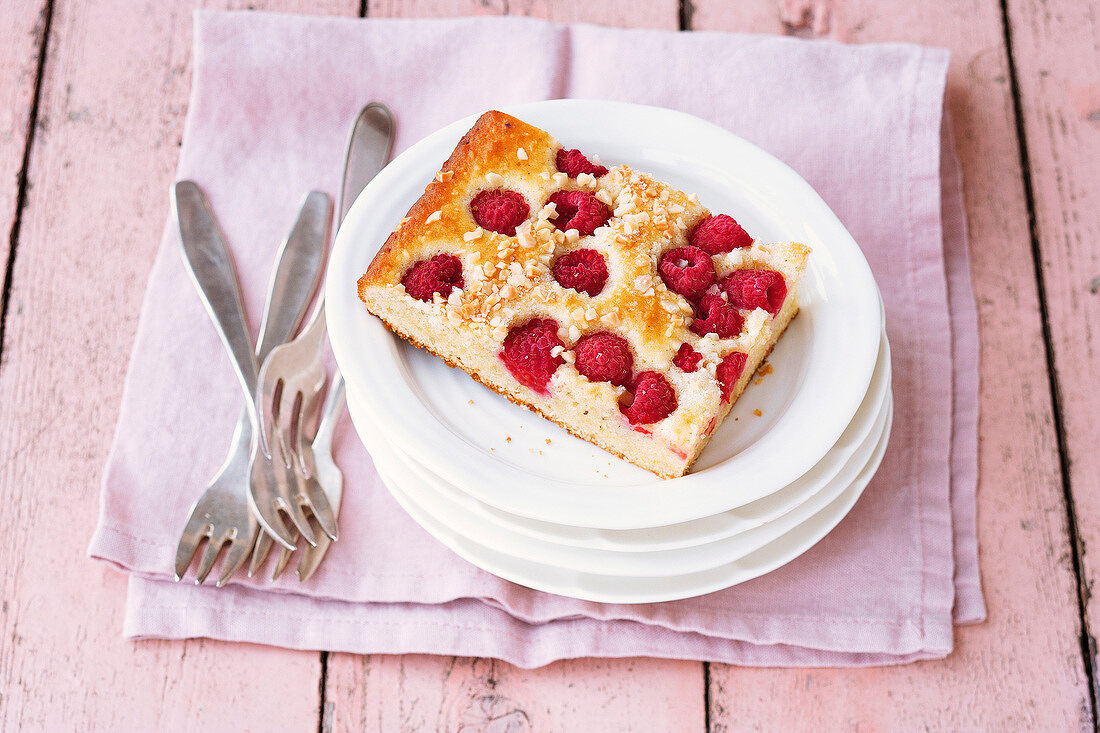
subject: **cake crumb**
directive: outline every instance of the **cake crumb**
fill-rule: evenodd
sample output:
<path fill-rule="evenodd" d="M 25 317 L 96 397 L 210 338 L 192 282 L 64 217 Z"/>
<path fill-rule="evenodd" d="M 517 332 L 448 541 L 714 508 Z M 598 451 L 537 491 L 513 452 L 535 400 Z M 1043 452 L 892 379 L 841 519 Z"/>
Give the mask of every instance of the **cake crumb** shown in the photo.
<path fill-rule="evenodd" d="M 475 404 L 474 400 L 470 399 L 472 400 L 468 400 L 468 404 L 471 405 L 475 405 Z"/>
<path fill-rule="evenodd" d="M 759 409 L 753 409 L 753 414 L 758 417 L 762 416 L 763 412 Z"/>
<path fill-rule="evenodd" d="M 512 441 L 512 440 L 511 436 L 506 436 L 506 443 L 511 443 Z"/>
<path fill-rule="evenodd" d="M 549 445 L 552 443 L 551 439 L 546 437 L 545 442 L 548 446 Z"/>
<path fill-rule="evenodd" d="M 759 374 L 763 375 L 767 375 L 773 373 L 773 369 L 770 363 L 765 362 L 759 369 Z"/>

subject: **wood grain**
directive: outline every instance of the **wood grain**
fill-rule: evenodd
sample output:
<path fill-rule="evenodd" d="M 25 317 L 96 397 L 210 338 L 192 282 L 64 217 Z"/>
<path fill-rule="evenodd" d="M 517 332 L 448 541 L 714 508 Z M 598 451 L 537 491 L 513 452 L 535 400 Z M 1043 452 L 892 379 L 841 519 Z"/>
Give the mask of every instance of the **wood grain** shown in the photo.
<path fill-rule="evenodd" d="M 698 663 L 641 659 L 563 661 L 534 670 L 523 670 L 498 660 L 411 655 L 358 657 L 344 654 L 330 656 L 324 730 L 352 730 L 390 732 L 437 731 L 507 731 L 511 733 L 590 730 L 645 731 L 704 730 L 704 715 L 702 666 Z"/>
<path fill-rule="evenodd" d="M 11 235 L 16 219 L 19 185 L 29 131 L 29 124 L 46 24 L 47 0 L 31 2 L 23 0 L 0 0 L 0 16 L 6 20 L 0 26 L 0 237 L 0 288 L 2 285 L 10 253 Z"/>
<path fill-rule="evenodd" d="M 1039 311 L 1000 9 L 996 0 L 883 4 L 865 0 L 826 3 L 758 1 L 733 4 L 711 0 L 694 0 L 694 28 L 814 35 L 815 30 L 848 42 L 910 41 L 948 47 L 953 51 L 948 94 L 963 170 L 975 285 L 980 312 L 982 366 L 979 519 L 983 581 L 989 608 L 989 622 L 956 631 L 956 651 L 944 661 L 865 670 L 765 670 L 710 666 L 711 719 L 715 730 L 739 730 L 750 720 L 763 729 L 811 730 L 837 726 L 879 729 L 992 730 L 1091 730 L 1093 725 L 1079 640 L 1079 619 Z"/>
<path fill-rule="evenodd" d="M 6 549 L 0 587 L 0 730 L 228 730 L 315 730 L 319 713 L 318 654 L 205 641 L 132 643 L 121 638 L 125 578 L 87 559 L 84 551 L 96 519 L 101 471 L 111 439 L 143 289 L 168 211 L 167 193 L 177 158 L 189 86 L 192 2 L 56 0 L 14 273 L 0 381 L 0 530 Z M 358 2 L 270 2 L 271 7 L 356 14 Z"/>
<path fill-rule="evenodd" d="M 1088 625 L 1092 635 L 1100 633 L 1100 600 L 1090 593 L 1100 575 L 1100 561 L 1087 550 L 1100 545 L 1100 390 L 1097 386 L 1100 367 L 1100 222 L 1100 17 L 1096 3 L 1009 0 L 1007 8 L 1026 143 L 1035 220 L 1058 394 L 1069 468 L 1069 482 L 1075 506 Z M 1095 662 L 1095 640 L 1091 651 Z"/>
<path fill-rule="evenodd" d="M 860 42 L 909 39 L 953 49 L 949 96 L 963 165 L 981 323 L 983 365 L 980 531 L 989 623 L 957 632 L 957 652 L 945 661 L 867 670 L 766 670 L 710 665 L 709 711 L 704 709 L 703 667 L 697 663 L 650 660 L 576 660 L 525 671 L 497 661 L 461 658 L 330 655 L 323 712 L 318 710 L 319 655 L 207 641 L 131 643 L 120 638 L 124 579 L 83 557 L 96 512 L 100 472 L 111 437 L 144 282 L 163 226 L 189 88 L 190 14 L 195 1 L 56 0 L 0 370 L 0 529 L 9 548 L 0 585 L 0 729 L 315 729 L 319 715 L 326 730 L 702 730 L 707 713 L 713 730 L 873 728 L 1092 730 L 1063 497 L 1000 8 L 996 0 L 881 4 L 865 0 L 691 0 L 684 5 L 694 28 L 768 32 Z M 1060 0 L 1008 0 L 1051 334 L 1081 537 L 1086 545 L 1100 534 L 1097 395 L 1098 299 L 1087 287 L 1100 270 L 1098 206 L 1100 127 L 1096 5 Z M 0 2 L 0 203 L 0 222 L 10 231 L 41 39 L 40 3 Z M 501 13 L 639 27 L 677 28 L 677 0 L 553 3 L 546 0 L 370 0 L 369 15 L 414 17 Z M 318 13 L 356 14 L 354 0 L 275 0 L 251 5 Z M 1100 628 L 1100 605 L 1089 603 L 1093 628 Z M 1087 583 L 1099 571 L 1083 557 Z"/>

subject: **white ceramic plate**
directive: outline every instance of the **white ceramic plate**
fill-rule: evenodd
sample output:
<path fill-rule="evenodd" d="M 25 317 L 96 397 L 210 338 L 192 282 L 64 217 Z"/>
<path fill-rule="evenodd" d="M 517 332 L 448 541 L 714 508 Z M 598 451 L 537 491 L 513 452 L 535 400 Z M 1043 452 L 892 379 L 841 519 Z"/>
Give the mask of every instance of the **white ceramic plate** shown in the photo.
<path fill-rule="evenodd" d="M 545 129 L 570 147 L 578 147 L 611 163 L 624 162 L 698 195 L 713 212 L 730 212 L 755 236 L 765 241 L 800 240 L 814 248 L 800 292 L 802 311 L 768 359 L 776 371 L 759 386 L 749 387 L 688 476 L 666 482 L 571 435 L 479 385 L 462 372 L 392 336 L 359 302 L 354 284 L 392 228 L 412 204 L 475 118 L 462 119 L 417 143 L 392 162 L 363 190 L 342 226 L 331 257 L 326 288 L 328 324 L 334 352 L 351 389 L 361 394 L 371 417 L 400 448 L 477 499 L 510 513 L 559 524 L 617 529 L 660 526 L 714 515 L 774 493 L 811 469 L 838 440 L 864 398 L 873 371 L 882 323 L 876 286 L 858 246 L 818 195 L 791 169 L 762 150 L 707 122 L 670 110 L 609 102 L 563 100 L 510 107 L 507 111 Z"/>
<path fill-rule="evenodd" d="M 863 446 L 833 481 L 828 482 L 803 502 L 779 518 L 720 540 L 667 550 L 627 552 L 577 547 L 531 537 L 486 520 L 444 494 L 436 491 L 411 468 L 407 461 L 375 429 L 364 423 L 365 432 L 373 432 L 370 450 L 376 466 L 396 489 L 436 519 L 444 520 L 449 528 L 460 536 L 475 538 L 485 548 L 520 559 L 566 569 L 623 577 L 654 577 L 680 575 L 706 570 L 732 562 L 773 541 L 817 514 L 851 486 L 887 438 L 885 431 L 892 415 L 892 398 L 879 404 L 874 425 Z"/>
<path fill-rule="evenodd" d="M 888 424 L 884 438 L 871 461 L 853 484 L 823 510 L 780 537 L 744 557 L 715 568 L 681 575 L 654 577 L 619 577 L 565 569 L 519 559 L 487 548 L 471 538 L 462 536 L 434 517 L 393 486 L 383 470 L 379 473 L 395 498 L 421 526 L 454 552 L 473 564 L 506 580 L 538 590 L 594 602 L 632 604 L 670 601 L 707 594 L 759 577 L 791 561 L 809 549 L 834 528 L 853 506 L 881 463 L 889 433 Z"/>
<path fill-rule="evenodd" d="M 463 510 L 508 532 L 560 545 L 618 552 L 648 552 L 676 549 L 720 541 L 775 520 L 801 505 L 832 482 L 841 481 L 846 486 L 865 465 L 878 441 L 875 429 L 890 391 L 890 357 L 888 343 L 884 336 L 875 373 L 863 404 L 838 442 L 817 465 L 790 485 L 766 497 L 720 514 L 674 525 L 626 530 L 573 527 L 520 517 L 484 504 L 443 479 L 415 459 L 387 441 L 379 450 L 391 450 L 429 488 Z M 374 454 L 377 447 L 373 442 L 368 449 Z M 352 392 L 348 399 L 357 399 Z"/>

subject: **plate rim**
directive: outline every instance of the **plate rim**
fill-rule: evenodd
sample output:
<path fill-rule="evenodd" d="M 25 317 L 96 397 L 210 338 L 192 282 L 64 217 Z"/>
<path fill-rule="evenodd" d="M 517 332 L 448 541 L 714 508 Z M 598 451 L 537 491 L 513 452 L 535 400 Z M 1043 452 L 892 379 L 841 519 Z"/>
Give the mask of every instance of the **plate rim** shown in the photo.
<path fill-rule="evenodd" d="M 856 504 L 877 472 L 889 443 L 892 426 L 892 416 L 885 429 L 886 446 L 878 456 L 851 486 L 819 512 L 785 534 L 746 556 L 720 567 L 679 576 L 663 576 L 649 579 L 661 583 L 692 576 L 707 576 L 708 580 L 697 587 L 670 592 L 652 591 L 647 595 L 620 595 L 584 589 L 578 580 L 576 587 L 565 590 L 537 580 L 522 578 L 495 563 L 476 558 L 467 545 L 485 549 L 476 540 L 460 537 L 466 544 L 442 537 L 423 523 L 421 514 L 427 512 L 408 497 L 391 489 L 389 478 L 380 472 L 383 484 L 397 502 L 424 530 L 458 556 L 480 569 L 506 581 L 534 590 L 591 602 L 631 605 L 666 602 L 696 597 L 726 589 L 765 575 L 793 561 L 810 550 L 837 527 Z M 735 566 L 784 542 L 827 513 L 824 521 L 791 550 L 779 558 L 773 558 L 747 572 L 743 571 L 738 575 Z M 527 561 L 522 562 L 581 578 L 592 587 L 605 588 L 620 578 L 566 570 Z M 727 569 L 735 578 L 708 579 Z M 631 581 L 643 581 L 647 578 L 630 578 Z M 433 516 L 429 521 L 442 523 Z M 505 554 L 488 550 L 498 555 Z"/>
<path fill-rule="evenodd" d="M 449 528 L 461 536 L 472 538 L 486 549 L 521 560 L 566 570 L 585 572 L 587 567 L 616 568 L 599 574 L 623 577 L 670 577 L 705 571 L 730 563 L 749 555 L 811 519 L 847 491 L 864 473 L 867 467 L 884 453 L 888 444 L 893 412 L 892 397 L 879 406 L 873 419 L 872 430 L 859 445 L 869 449 L 861 465 L 852 468 L 852 473 L 845 482 L 829 481 L 784 514 L 747 531 L 762 533 L 745 541 L 743 532 L 712 541 L 675 549 L 662 549 L 639 552 L 570 546 L 546 540 L 534 540 L 502 527 L 489 525 L 450 498 L 438 499 L 439 495 L 429 487 L 407 488 L 406 478 L 422 482 L 395 446 L 386 445 L 375 453 L 384 457 L 376 463 L 404 495 L 434 517 L 447 516 Z M 679 562 L 681 570 L 665 567 L 667 562 Z M 799 519 L 792 519 L 790 514 L 812 512 Z M 777 523 L 781 531 L 773 536 L 764 530 L 767 526 L 775 533 Z M 523 546 L 542 548 L 543 556 Z M 657 566 L 649 572 L 643 571 L 646 564 Z M 385 443 L 384 436 L 376 435 L 377 441 Z M 705 559 L 691 557 L 705 552 Z M 676 560 L 670 560 L 667 556 L 674 553 Z"/>

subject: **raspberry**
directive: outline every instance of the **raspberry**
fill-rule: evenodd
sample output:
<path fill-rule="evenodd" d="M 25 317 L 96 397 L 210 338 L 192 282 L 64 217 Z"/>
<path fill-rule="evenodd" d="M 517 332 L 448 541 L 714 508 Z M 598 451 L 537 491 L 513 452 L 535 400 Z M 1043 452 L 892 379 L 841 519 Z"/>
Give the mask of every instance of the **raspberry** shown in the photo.
<path fill-rule="evenodd" d="M 565 231 L 575 229 L 583 236 L 592 234 L 596 228 L 604 225 L 611 217 L 611 210 L 592 194 L 584 191 L 559 191 L 551 195 L 549 202 L 556 204 L 556 216 L 550 220 L 558 230 Z"/>
<path fill-rule="evenodd" d="M 517 226 L 527 218 L 530 212 L 529 205 L 520 193 L 510 190 L 481 190 L 470 203 L 471 212 L 476 223 L 484 229 L 509 236 L 515 236 Z"/>
<path fill-rule="evenodd" d="M 688 343 L 682 343 L 673 360 L 673 364 L 685 372 L 691 373 L 696 371 L 703 356 L 698 352 Z"/>
<path fill-rule="evenodd" d="M 563 148 L 556 154 L 556 165 L 558 170 L 564 172 L 571 178 L 575 178 L 582 173 L 588 173 L 598 178 L 608 173 L 608 168 L 592 163 L 580 150 L 574 149 L 568 150 Z"/>
<path fill-rule="evenodd" d="M 693 229 L 689 238 L 690 244 L 700 248 L 712 255 L 729 252 L 736 248 L 748 247 L 752 245 L 753 239 L 732 217 L 724 214 L 711 216 L 704 220 Z"/>
<path fill-rule="evenodd" d="M 428 260 L 422 260 L 414 264 L 407 272 L 401 281 L 408 295 L 422 301 L 431 301 L 434 294 L 438 293 L 445 298 L 450 294 L 453 288 L 462 288 L 464 284 L 461 263 L 456 256 L 449 254 L 439 254 Z"/>
<path fill-rule="evenodd" d="M 578 371 L 591 381 L 597 382 L 602 381 L 617 385 L 621 385 L 628 381 L 633 367 L 633 356 L 628 342 L 622 337 L 605 331 L 583 336 L 573 348 L 575 356 L 575 366 Z"/>
<path fill-rule="evenodd" d="M 635 378 L 633 386 L 633 399 L 629 405 L 620 404 L 620 409 L 631 424 L 649 424 L 658 422 L 672 413 L 677 408 L 677 399 L 674 389 L 663 375 L 654 371 L 643 371 Z"/>
<path fill-rule="evenodd" d="M 713 293 L 708 293 L 703 296 L 696 309 L 696 314 L 690 328 L 695 333 L 701 336 L 714 332 L 721 338 L 735 338 L 739 335 L 744 324 L 744 319 L 735 307 L 718 295 Z"/>
<path fill-rule="evenodd" d="M 685 246 L 670 250 L 663 255 L 659 263 L 658 271 L 667 287 L 691 300 L 698 300 L 715 281 L 716 277 L 710 257 L 704 250 L 693 246 Z"/>
<path fill-rule="evenodd" d="M 719 283 L 729 296 L 730 303 L 739 308 L 749 309 L 762 308 L 774 316 L 781 309 L 787 293 L 787 287 L 782 274 L 769 270 L 747 269 L 734 271 Z"/>
<path fill-rule="evenodd" d="M 740 352 L 730 352 L 716 368 L 716 376 L 721 386 L 722 399 L 723 403 L 729 400 L 731 390 L 740 378 L 746 363 L 747 355 Z"/>
<path fill-rule="evenodd" d="M 608 277 L 608 272 L 604 256 L 596 250 L 590 249 L 579 249 L 562 255 L 555 261 L 552 272 L 556 281 L 564 287 L 573 289 L 579 292 L 583 292 L 590 296 L 595 296 L 602 292 Z"/>
<path fill-rule="evenodd" d="M 564 346 L 558 335 L 558 323 L 552 319 L 533 319 L 522 326 L 511 329 L 503 343 L 500 357 L 512 374 L 519 382 L 541 394 L 548 394 L 547 386 L 553 374 L 564 361 L 560 354 L 555 356 L 551 353 L 555 346 Z"/>

